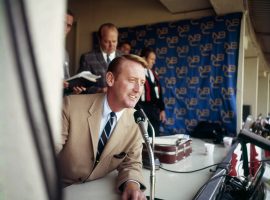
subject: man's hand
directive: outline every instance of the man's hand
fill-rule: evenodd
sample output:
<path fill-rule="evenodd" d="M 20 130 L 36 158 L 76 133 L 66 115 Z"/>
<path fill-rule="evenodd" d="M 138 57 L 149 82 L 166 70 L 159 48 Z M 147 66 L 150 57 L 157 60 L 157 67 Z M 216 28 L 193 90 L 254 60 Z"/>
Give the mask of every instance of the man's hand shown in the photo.
<path fill-rule="evenodd" d="M 160 112 L 160 119 L 162 123 L 165 123 L 166 121 L 166 115 L 164 110 Z"/>
<path fill-rule="evenodd" d="M 72 90 L 72 94 L 79 94 L 86 90 L 86 88 L 81 86 L 75 86 L 77 87 L 73 87 Z M 66 90 L 69 86 L 69 83 L 67 81 L 63 81 L 64 90 L 65 88 Z"/>
<path fill-rule="evenodd" d="M 69 83 L 67 81 L 63 81 L 63 86 L 65 89 L 69 87 Z"/>
<path fill-rule="evenodd" d="M 77 86 L 72 88 L 73 92 L 71 93 L 75 94 L 79 94 L 86 90 L 86 88 L 81 86 Z"/>
<path fill-rule="evenodd" d="M 134 182 L 128 181 L 125 185 L 125 186 L 122 196 L 122 200 L 146 200 L 146 196 L 145 195 L 140 189 L 138 184 Z"/>

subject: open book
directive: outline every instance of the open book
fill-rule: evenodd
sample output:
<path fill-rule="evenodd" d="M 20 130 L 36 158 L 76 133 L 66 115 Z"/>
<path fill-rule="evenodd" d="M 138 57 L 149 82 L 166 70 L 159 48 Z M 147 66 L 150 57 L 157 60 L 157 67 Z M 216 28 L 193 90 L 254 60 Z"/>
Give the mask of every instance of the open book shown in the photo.
<path fill-rule="evenodd" d="M 101 77 L 100 75 L 95 75 L 88 71 L 83 71 L 65 80 L 66 81 L 69 83 L 69 88 L 72 88 L 76 86 L 91 87 L 97 80 L 97 79 Z"/>

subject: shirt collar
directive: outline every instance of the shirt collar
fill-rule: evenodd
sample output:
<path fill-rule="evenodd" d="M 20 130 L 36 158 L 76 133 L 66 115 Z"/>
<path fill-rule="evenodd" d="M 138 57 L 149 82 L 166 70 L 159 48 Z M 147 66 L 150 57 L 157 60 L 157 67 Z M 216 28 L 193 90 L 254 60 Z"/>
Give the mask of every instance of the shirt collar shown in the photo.
<path fill-rule="evenodd" d="M 113 60 L 116 56 L 116 51 L 115 51 L 109 55 L 110 60 Z M 105 60 L 107 60 L 107 53 L 106 53 L 101 49 L 102 54 Z"/>
<path fill-rule="evenodd" d="M 110 114 L 112 111 L 110 107 L 109 106 L 107 98 L 107 95 L 106 95 L 104 100 L 103 109 L 102 117 L 105 118 L 110 115 Z M 119 120 L 123 113 L 125 109 L 122 110 L 118 112 L 115 112 L 117 118 L 117 122 Z"/>

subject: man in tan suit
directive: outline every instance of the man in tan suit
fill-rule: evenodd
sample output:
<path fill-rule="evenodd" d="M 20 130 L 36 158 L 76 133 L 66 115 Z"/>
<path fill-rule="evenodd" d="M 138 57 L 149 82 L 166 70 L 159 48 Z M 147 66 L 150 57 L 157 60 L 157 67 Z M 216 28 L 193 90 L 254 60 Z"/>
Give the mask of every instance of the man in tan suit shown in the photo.
<path fill-rule="evenodd" d="M 58 146 L 58 157 L 60 169 L 63 179 L 64 184 L 82 183 L 88 181 L 100 178 L 116 169 L 119 171 L 116 184 L 118 191 L 122 191 L 122 199 L 142 200 L 147 199 L 142 191 L 146 189 L 143 182 L 141 154 L 142 150 L 142 139 L 138 125 L 135 123 L 133 115 L 134 111 L 134 107 L 141 96 L 145 81 L 145 68 L 147 64 L 141 57 L 133 55 L 125 55 L 114 59 L 110 64 L 106 76 L 106 80 L 108 87 L 107 93 L 103 93 L 86 95 L 73 95 L 65 97 L 64 101 L 62 117 L 63 124 L 62 139 L 62 144 Z M 101 154 L 99 159 L 97 158 L 99 141 L 106 123 L 110 115 L 110 111 L 116 113 L 116 120 L 113 122 L 111 134 Z"/>

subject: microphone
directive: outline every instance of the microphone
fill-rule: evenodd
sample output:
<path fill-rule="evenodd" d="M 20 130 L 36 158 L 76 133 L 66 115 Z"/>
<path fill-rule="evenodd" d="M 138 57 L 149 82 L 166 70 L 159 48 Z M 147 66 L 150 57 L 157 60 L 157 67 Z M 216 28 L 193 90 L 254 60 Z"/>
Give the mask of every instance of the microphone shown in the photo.
<path fill-rule="evenodd" d="M 145 123 L 146 117 L 141 110 L 138 110 L 134 112 L 134 117 L 135 121 L 139 126 L 141 132 L 146 145 L 151 166 L 150 177 L 150 200 L 154 200 L 155 188 L 155 169 L 154 154 L 150 144 L 149 137 L 146 126 L 147 124 Z"/>
<path fill-rule="evenodd" d="M 140 117 L 144 117 L 145 121 L 147 121 L 148 125 L 148 126 L 147 126 L 146 127 L 146 128 L 149 132 L 152 137 L 152 148 L 154 149 L 155 131 L 154 128 L 151 123 L 146 114 L 142 108 L 138 103 L 135 108 L 137 109 L 135 110 L 140 110 L 142 116 Z M 149 127 L 151 128 L 149 128 L 147 127 L 150 126 Z"/>
<path fill-rule="evenodd" d="M 242 129 L 238 135 L 238 138 L 239 140 L 244 142 L 245 143 L 251 143 L 263 149 L 270 151 L 270 141 L 266 139 L 261 136 L 255 134 L 245 129 L 243 129 L 243 131 Z"/>
<path fill-rule="evenodd" d="M 242 146 L 243 162 L 243 167 L 245 178 L 246 176 L 246 181 L 248 180 L 249 176 L 248 155 L 247 150 L 246 143 L 250 143 L 255 145 L 263 149 L 270 151 L 270 141 L 261 136 L 257 135 L 254 133 L 246 129 L 242 129 L 238 135 L 238 139 L 240 142 Z M 247 189 L 248 197 L 252 197 L 249 199 L 253 199 L 254 195 L 258 195 L 258 187 L 260 187 L 259 183 L 261 182 L 265 169 L 264 163 L 262 163 L 254 176 L 251 180 L 251 182 Z"/>
<path fill-rule="evenodd" d="M 242 129 L 246 130 L 250 130 L 251 127 L 254 122 L 254 118 L 250 115 L 246 118 L 245 124 L 244 122 L 243 127 Z"/>
<path fill-rule="evenodd" d="M 247 177 L 249 174 L 248 156 L 248 154 L 247 150 L 246 143 L 250 143 L 255 145 L 263 149 L 270 151 L 270 141 L 266 139 L 261 136 L 257 135 L 250 131 L 245 129 L 242 129 L 238 135 L 238 140 L 240 141 L 242 148 L 243 161 L 243 165 L 244 175 Z"/>
<path fill-rule="evenodd" d="M 152 135 L 152 148 L 154 151 L 155 137 L 155 131 L 153 126 L 147 116 L 142 108 L 140 106 L 140 110 L 147 122 L 149 127 L 151 128 L 149 130 L 147 126 L 147 130 L 151 133 L 149 134 Z"/>
<path fill-rule="evenodd" d="M 142 121 L 143 121 L 144 126 L 144 130 L 142 131 L 141 129 L 142 133 L 144 132 L 147 134 L 145 135 L 149 141 L 149 137 L 148 130 L 152 136 L 152 149 L 154 150 L 155 133 L 154 129 L 147 116 L 141 107 L 138 105 L 139 110 L 138 111 L 140 112 L 135 112 L 134 114 L 135 122 L 137 123 L 139 122 L 136 122 L 136 119 Z"/>
<path fill-rule="evenodd" d="M 149 134 L 152 136 L 152 149 L 154 152 L 155 148 L 155 132 L 154 128 L 151 123 L 144 111 L 139 104 L 137 107 L 140 112 L 135 114 L 134 112 L 134 117 L 139 117 L 144 122 L 144 126 L 145 130 L 143 130 L 150 133 L 146 135 L 149 141 L 150 138 L 149 137 Z M 151 163 L 149 163 L 149 159 L 143 159 L 143 164 L 144 168 L 149 169 L 151 169 Z M 155 155 L 154 154 L 155 170 L 159 170 L 160 168 L 161 163 L 160 163 L 159 159 L 155 157 Z M 136 122 L 136 119 L 135 120 Z"/>
<path fill-rule="evenodd" d="M 134 112 L 134 118 L 136 123 L 138 124 L 143 137 L 146 143 L 150 143 L 149 138 L 149 136 L 147 130 L 146 116 L 144 112 L 142 110 L 138 110 Z"/>

